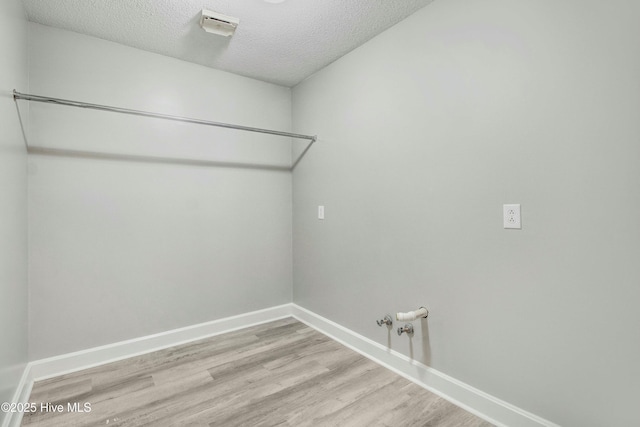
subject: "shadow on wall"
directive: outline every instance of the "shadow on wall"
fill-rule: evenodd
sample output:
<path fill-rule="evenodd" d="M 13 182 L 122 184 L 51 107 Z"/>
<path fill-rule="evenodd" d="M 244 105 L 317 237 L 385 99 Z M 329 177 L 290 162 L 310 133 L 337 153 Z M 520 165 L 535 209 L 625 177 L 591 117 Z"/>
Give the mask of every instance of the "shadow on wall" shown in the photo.
<path fill-rule="evenodd" d="M 16 107 L 17 115 L 23 137 L 23 141 L 27 150 L 29 150 L 28 139 L 27 141 L 27 136 L 23 120 L 22 121 L 22 116 L 18 102 L 17 102 L 14 97 L 14 102 Z M 13 94 L 9 95 L 13 98 Z"/>
<path fill-rule="evenodd" d="M 25 145 L 29 153 L 65 157 L 86 158 L 106 160 L 123 161 L 143 163 L 174 164 L 205 167 L 218 167 L 235 168 L 256 169 L 280 171 L 293 171 L 298 164 L 306 154 L 315 141 L 311 139 L 305 147 L 292 163 L 290 167 L 260 163 L 252 163 L 221 161 L 155 156 L 133 154 L 113 153 L 67 149 L 53 148 L 34 146 L 29 144 L 22 116 L 18 102 L 14 98 L 18 117 Z"/>
<path fill-rule="evenodd" d="M 428 366 L 431 366 L 431 352 L 429 334 L 429 324 L 427 318 L 423 318 L 419 320 L 421 324 L 421 335 L 422 351 L 424 360 L 422 362 Z"/>
<path fill-rule="evenodd" d="M 240 168 L 285 171 L 292 171 L 290 167 L 261 164 L 222 162 L 203 160 L 176 158 L 148 156 L 128 154 L 108 153 L 75 150 L 37 147 L 28 146 L 28 151 L 32 154 L 39 154 L 53 156 L 96 159 L 105 160 L 124 161 L 140 163 L 175 164 L 194 166 L 211 167 Z"/>

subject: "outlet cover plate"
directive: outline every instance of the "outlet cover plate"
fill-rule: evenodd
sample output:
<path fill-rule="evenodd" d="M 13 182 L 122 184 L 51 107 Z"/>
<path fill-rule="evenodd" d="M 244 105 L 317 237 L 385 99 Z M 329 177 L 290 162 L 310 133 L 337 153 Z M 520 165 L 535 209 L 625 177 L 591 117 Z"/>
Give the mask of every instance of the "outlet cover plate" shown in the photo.
<path fill-rule="evenodd" d="M 520 204 L 504 204 L 503 207 L 503 225 L 505 229 L 521 229 L 521 209 Z"/>

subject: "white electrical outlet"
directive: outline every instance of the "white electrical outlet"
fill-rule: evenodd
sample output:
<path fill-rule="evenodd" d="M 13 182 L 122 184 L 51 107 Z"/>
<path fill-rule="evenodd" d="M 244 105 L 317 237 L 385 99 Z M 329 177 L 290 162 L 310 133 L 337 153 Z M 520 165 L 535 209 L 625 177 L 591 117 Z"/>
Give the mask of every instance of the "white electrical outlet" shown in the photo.
<path fill-rule="evenodd" d="M 503 207 L 503 224 L 505 229 L 521 229 L 521 209 L 520 204 L 504 204 Z"/>
<path fill-rule="evenodd" d="M 325 210 L 324 206 L 320 205 L 318 207 L 318 219 L 320 220 L 324 220 L 325 218 Z"/>

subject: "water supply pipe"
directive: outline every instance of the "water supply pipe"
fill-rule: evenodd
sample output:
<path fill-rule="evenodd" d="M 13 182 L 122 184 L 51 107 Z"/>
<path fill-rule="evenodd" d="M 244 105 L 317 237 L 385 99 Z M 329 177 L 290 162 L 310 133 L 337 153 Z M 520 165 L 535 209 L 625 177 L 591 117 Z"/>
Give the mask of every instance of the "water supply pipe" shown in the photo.
<path fill-rule="evenodd" d="M 411 311 L 404 313 L 399 312 L 395 314 L 398 321 L 413 321 L 419 318 L 427 318 L 429 313 L 425 307 L 421 307 L 415 311 Z"/>

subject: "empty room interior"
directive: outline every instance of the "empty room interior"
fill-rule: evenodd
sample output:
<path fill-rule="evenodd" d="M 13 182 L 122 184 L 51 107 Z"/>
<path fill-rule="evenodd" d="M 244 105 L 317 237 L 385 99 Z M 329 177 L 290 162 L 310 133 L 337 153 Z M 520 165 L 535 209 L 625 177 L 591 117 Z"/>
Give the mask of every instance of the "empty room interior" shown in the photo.
<path fill-rule="evenodd" d="M 640 427 L 640 27 L 640 2 L 633 0 L 435 0 L 373 1 L 237 0 L 169 1 L 6 0 L 0 3 L 0 420 L 1 426 L 510 426 Z"/>

